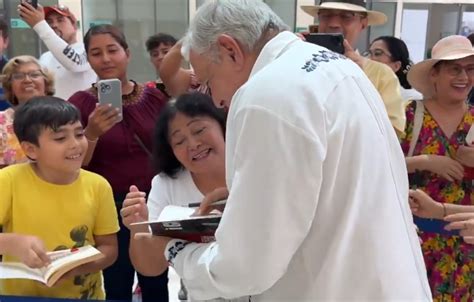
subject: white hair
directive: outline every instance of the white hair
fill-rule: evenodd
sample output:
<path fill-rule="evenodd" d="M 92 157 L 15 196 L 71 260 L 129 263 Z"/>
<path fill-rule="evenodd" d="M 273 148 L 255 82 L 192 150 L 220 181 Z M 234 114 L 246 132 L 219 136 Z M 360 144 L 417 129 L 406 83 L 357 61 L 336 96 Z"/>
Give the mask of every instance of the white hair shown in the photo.
<path fill-rule="evenodd" d="M 265 3 L 260 0 L 214 0 L 208 1 L 199 8 L 194 18 L 191 22 L 184 45 L 200 54 L 211 51 L 218 39 L 219 35 L 226 34 L 238 41 L 245 50 L 251 52 L 262 46 L 267 40 L 261 41 L 269 29 L 279 32 L 285 30 L 289 30 L 289 28 Z"/>

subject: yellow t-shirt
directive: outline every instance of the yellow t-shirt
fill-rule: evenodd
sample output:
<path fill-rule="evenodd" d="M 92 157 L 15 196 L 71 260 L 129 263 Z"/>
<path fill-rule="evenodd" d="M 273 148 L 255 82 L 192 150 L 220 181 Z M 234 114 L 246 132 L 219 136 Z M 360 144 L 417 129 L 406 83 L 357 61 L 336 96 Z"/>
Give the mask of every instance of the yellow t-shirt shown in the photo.
<path fill-rule="evenodd" d="M 399 133 L 404 133 L 406 120 L 405 113 L 405 103 L 401 95 L 400 88 L 400 84 L 398 79 L 394 72 L 387 65 L 368 59 L 364 61 L 363 70 L 364 72 L 378 91 L 382 98 L 387 112 L 392 125 Z"/>
<path fill-rule="evenodd" d="M 0 201 L 0 225 L 3 225 L 3 232 L 38 236 L 43 240 L 48 251 L 57 250 L 88 245 L 94 245 L 94 235 L 107 235 L 116 233 L 119 229 L 117 215 L 111 187 L 105 179 L 97 174 L 81 170 L 78 179 L 69 185 L 56 185 L 47 182 L 38 177 L 29 163 L 10 166 L 0 170 L 0 182 L 1 186 Z M 0 293 L 6 295 L 32 296 L 58 298 L 97 299 L 105 299 L 105 294 L 103 288 L 102 273 L 99 272 L 73 278 L 50 288 L 39 282 L 21 279 L 0 280 Z M 12 256 L 3 256 L 3 262 L 19 261 Z"/>

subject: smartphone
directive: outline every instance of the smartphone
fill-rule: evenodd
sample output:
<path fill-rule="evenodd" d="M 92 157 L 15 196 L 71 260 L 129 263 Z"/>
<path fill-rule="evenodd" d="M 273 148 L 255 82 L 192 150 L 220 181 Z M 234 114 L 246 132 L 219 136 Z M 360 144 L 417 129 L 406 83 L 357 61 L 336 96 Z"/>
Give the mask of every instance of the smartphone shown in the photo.
<path fill-rule="evenodd" d="M 39 7 L 38 6 L 38 0 L 26 0 L 21 2 L 26 2 L 33 6 L 35 8 Z"/>
<path fill-rule="evenodd" d="M 102 80 L 98 81 L 97 85 L 98 95 L 99 104 L 111 104 L 113 108 L 119 109 L 120 117 L 120 122 L 122 119 L 122 96 L 121 81 L 118 79 L 108 79 L 106 80 Z"/>
<path fill-rule="evenodd" d="M 339 54 L 344 54 L 345 50 L 343 45 L 344 37 L 342 34 L 329 34 L 313 33 L 308 34 L 310 35 L 305 36 L 307 42 L 319 45 Z"/>
<path fill-rule="evenodd" d="M 454 236 L 459 236 L 459 230 L 448 231 L 443 228 L 450 223 L 443 220 L 435 219 L 428 219 L 416 217 L 414 217 L 414 221 L 420 231 L 439 234 Z"/>

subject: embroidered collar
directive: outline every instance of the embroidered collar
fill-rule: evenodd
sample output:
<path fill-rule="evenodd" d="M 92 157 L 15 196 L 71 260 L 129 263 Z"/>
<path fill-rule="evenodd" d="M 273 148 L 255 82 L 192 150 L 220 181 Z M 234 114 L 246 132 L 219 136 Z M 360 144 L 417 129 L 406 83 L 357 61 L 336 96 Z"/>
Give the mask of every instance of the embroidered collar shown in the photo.
<path fill-rule="evenodd" d="M 292 44 L 297 41 L 301 41 L 299 37 L 292 33 L 288 31 L 284 31 L 277 35 L 272 39 L 264 46 L 255 63 L 250 74 L 250 78 L 267 65 L 273 61 L 278 57 Z"/>

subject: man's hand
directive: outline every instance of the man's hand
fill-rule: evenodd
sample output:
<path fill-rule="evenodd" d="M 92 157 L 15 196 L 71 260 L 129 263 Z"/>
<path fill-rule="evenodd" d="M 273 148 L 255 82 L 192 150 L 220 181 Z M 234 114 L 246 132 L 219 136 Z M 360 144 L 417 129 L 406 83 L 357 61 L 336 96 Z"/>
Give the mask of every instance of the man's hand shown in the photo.
<path fill-rule="evenodd" d="M 20 235 L 14 235 L 13 243 L 9 252 L 13 256 L 19 258 L 21 262 L 31 268 L 41 268 L 46 266 L 50 264 L 50 260 L 47 254 L 45 246 L 43 242 L 40 238 L 34 236 Z"/>
<path fill-rule="evenodd" d="M 367 59 L 362 56 L 353 49 L 349 42 L 345 39 L 344 38 L 343 46 L 344 44 L 345 51 L 344 55 L 348 58 L 352 60 L 354 62 L 362 69 Z"/>
<path fill-rule="evenodd" d="M 212 210 L 216 209 L 220 211 L 224 210 L 225 205 L 221 207 L 213 205 L 216 202 L 221 200 L 228 199 L 227 198 L 229 194 L 228 189 L 225 187 L 219 187 L 221 188 L 217 188 L 209 193 L 205 196 L 195 214 L 198 215 L 204 215 L 209 214 Z"/>
<path fill-rule="evenodd" d="M 454 230 L 460 230 L 460 237 L 461 235 L 466 243 L 474 244 L 474 213 L 456 213 L 458 214 L 449 215 L 445 217 L 445 221 L 451 222 L 444 228 L 449 231 Z"/>
<path fill-rule="evenodd" d="M 22 2 L 22 3 L 18 5 L 17 10 L 19 14 L 20 17 L 32 28 L 37 24 L 42 21 L 45 20 L 45 16 L 44 11 L 42 6 L 38 4 L 38 8 L 35 8 L 27 2 Z"/>

